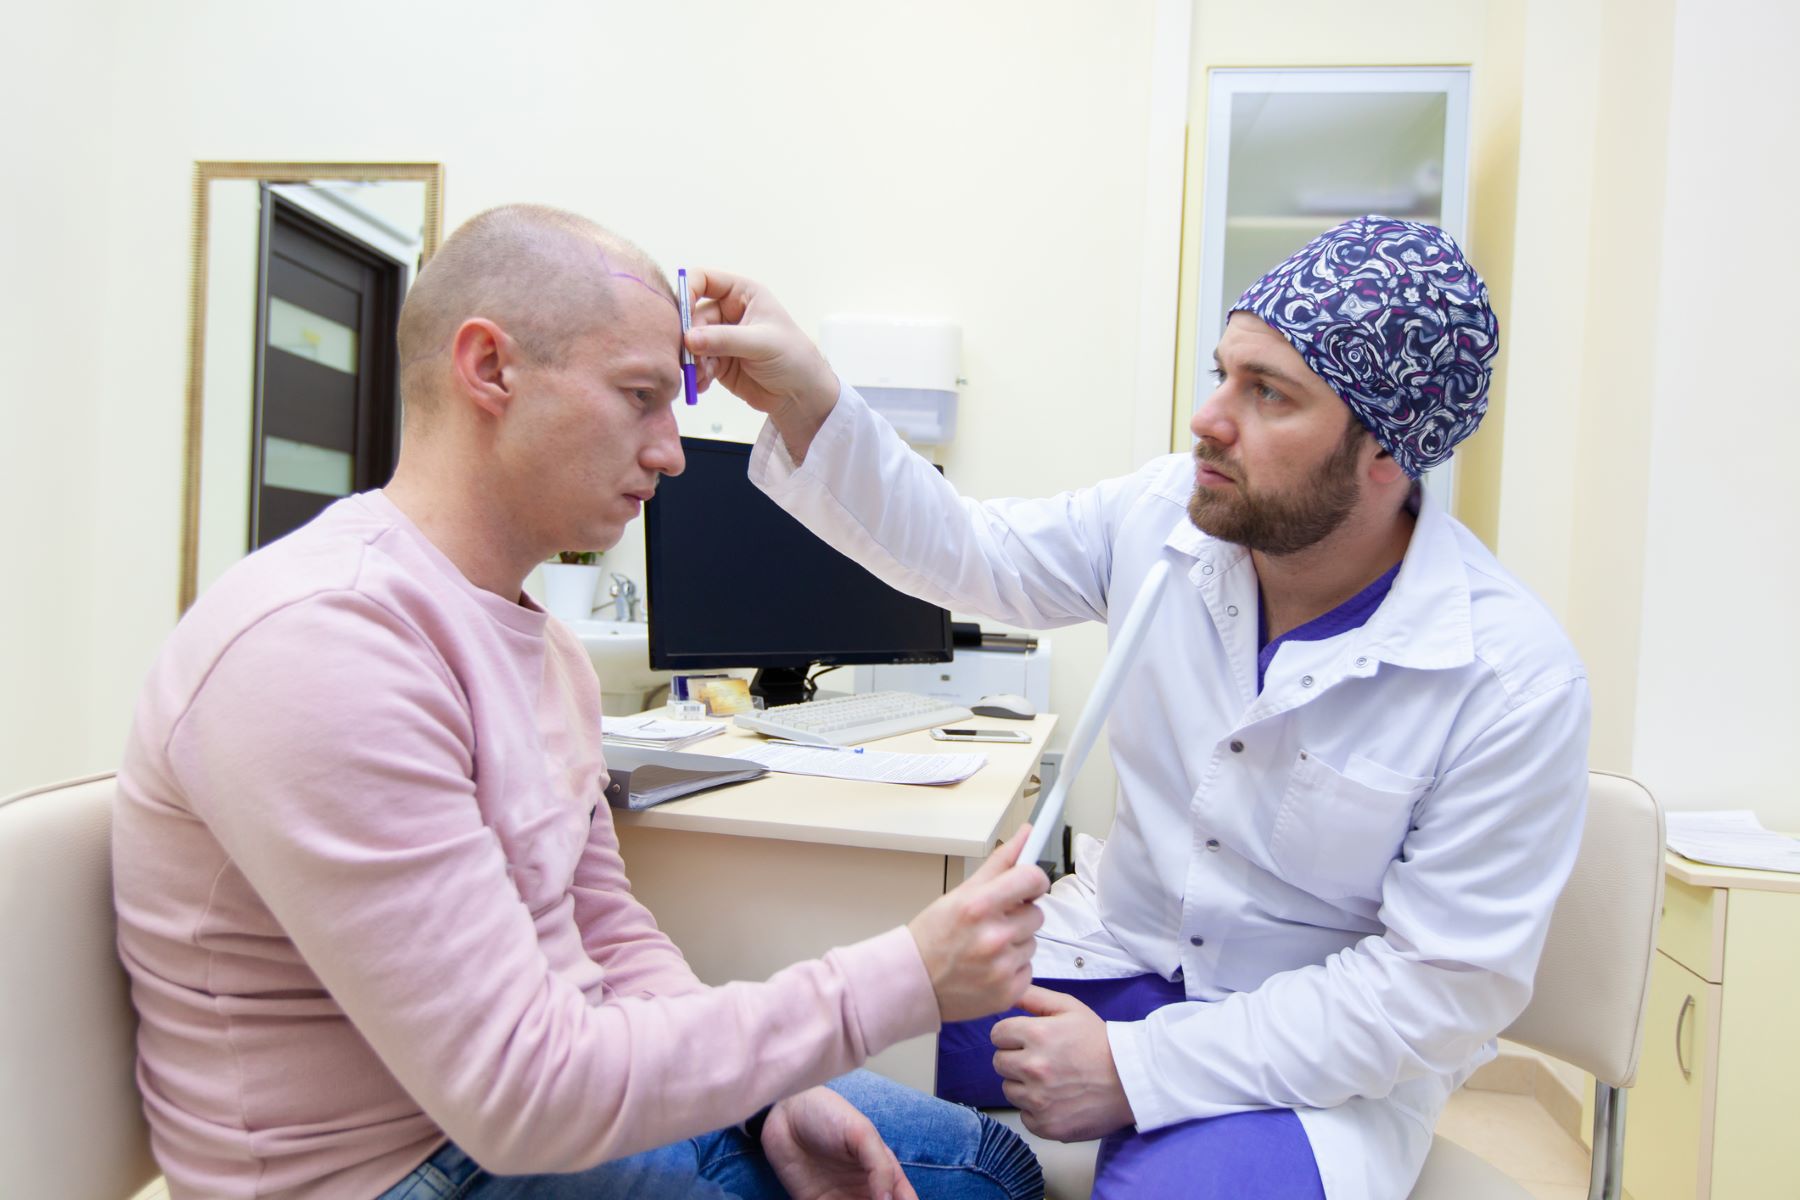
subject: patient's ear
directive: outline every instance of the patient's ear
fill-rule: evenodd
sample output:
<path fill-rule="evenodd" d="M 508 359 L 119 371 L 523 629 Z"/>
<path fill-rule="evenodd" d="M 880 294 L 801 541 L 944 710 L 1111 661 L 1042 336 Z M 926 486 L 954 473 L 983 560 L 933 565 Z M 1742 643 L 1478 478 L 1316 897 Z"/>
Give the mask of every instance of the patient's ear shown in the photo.
<path fill-rule="evenodd" d="M 517 344 L 494 322 L 485 318 L 469 318 L 458 327 L 453 336 L 451 347 L 452 372 L 457 391 L 490 416 L 499 417 L 505 414 L 513 397 L 513 368 L 517 361 Z"/>

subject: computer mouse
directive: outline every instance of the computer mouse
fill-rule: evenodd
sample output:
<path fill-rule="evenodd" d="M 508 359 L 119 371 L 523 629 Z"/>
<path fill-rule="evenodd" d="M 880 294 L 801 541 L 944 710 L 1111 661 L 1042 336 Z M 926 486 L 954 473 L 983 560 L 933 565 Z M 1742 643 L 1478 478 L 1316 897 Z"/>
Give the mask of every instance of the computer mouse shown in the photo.
<path fill-rule="evenodd" d="M 1028 699 L 1015 694 L 996 694 L 983 697 L 971 705 L 971 711 L 976 715 L 984 717 L 1025 720 L 1036 716 L 1036 708 Z"/>

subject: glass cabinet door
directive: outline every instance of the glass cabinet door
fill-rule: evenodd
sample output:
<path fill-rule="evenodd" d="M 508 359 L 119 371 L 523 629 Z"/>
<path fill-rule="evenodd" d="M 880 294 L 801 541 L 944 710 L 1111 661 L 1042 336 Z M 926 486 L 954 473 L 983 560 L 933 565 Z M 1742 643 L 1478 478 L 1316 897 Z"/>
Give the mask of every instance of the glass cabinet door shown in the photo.
<path fill-rule="evenodd" d="M 1195 350 L 1199 360 L 1192 406 L 1202 401 L 1213 386 L 1205 371 L 1231 306 L 1246 287 L 1318 234 L 1350 217 L 1373 214 L 1423 221 L 1443 228 L 1460 242 L 1464 239 L 1467 180 L 1468 70 L 1451 68 L 1313 69 L 1272 70 L 1215 69 L 1210 74 Z M 1449 499 L 1449 463 L 1428 475 L 1428 485 Z"/>

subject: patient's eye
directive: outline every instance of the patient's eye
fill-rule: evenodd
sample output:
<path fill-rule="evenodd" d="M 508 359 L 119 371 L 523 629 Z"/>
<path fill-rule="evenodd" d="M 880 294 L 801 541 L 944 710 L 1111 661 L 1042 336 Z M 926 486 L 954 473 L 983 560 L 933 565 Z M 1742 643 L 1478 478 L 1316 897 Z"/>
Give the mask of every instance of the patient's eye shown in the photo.
<path fill-rule="evenodd" d="M 1275 390 L 1265 383 L 1259 383 L 1255 389 L 1259 399 L 1267 403 L 1274 404 L 1284 403 L 1287 399 L 1283 394 Z"/>

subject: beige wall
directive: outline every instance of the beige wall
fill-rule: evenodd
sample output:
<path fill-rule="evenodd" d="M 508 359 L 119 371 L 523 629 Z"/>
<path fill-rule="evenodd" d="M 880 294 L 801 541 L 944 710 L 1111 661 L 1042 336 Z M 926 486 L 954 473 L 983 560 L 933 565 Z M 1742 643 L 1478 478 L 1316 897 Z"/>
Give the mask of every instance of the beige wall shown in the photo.
<path fill-rule="evenodd" d="M 1673 0 L 1571 0 L 1530 5 L 1526 22 L 1511 363 L 1498 527 L 1498 554 L 1560 615 L 1589 667 L 1594 697 L 1593 766 L 1626 771 L 1632 762 L 1639 623 L 1634 599 L 1641 589 L 1649 423 L 1647 401 L 1654 368 L 1644 325 L 1659 287 L 1664 158 Z"/>
<path fill-rule="evenodd" d="M 1637 774 L 1671 807 L 1753 807 L 1771 827 L 1800 829 L 1800 796 L 1779 750 L 1800 723 L 1800 706 L 1788 684 L 1800 660 L 1791 614 L 1800 571 L 1793 530 L 1800 512 L 1787 472 L 1800 425 L 1778 317 L 1763 305 L 1800 271 L 1800 252 L 1787 232 L 1800 179 L 1792 148 L 1800 85 L 1791 65 L 1800 47 L 1800 15 L 1774 0 L 1564 0 L 1527 6 L 1511 346 L 1497 552 L 1562 618 L 1589 667 L 1594 693 L 1593 765 Z"/>
<path fill-rule="evenodd" d="M 8 115 L 0 198 L 0 360 L 10 365 L 0 437 L 0 792 L 103 760 L 86 754 L 90 628 L 109 597 L 125 602 L 141 583 L 154 604 L 164 604 L 159 578 L 140 579 L 134 546 L 100 542 L 95 520 L 101 483 L 94 456 L 101 418 L 102 373 L 94 347 L 102 335 L 104 290 L 110 269 L 105 236 L 110 114 L 106 80 L 110 48 L 103 37 L 96 46 L 93 16 L 82 4 L 36 6 L 8 17 L 11 66 L 0 74 L 0 106 Z"/>
<path fill-rule="evenodd" d="M 1620 607 L 1642 606 L 1633 766 L 1674 807 L 1754 807 L 1772 827 L 1800 831 L 1800 787 L 1787 757 L 1800 730 L 1800 625 L 1795 618 L 1800 585 L 1800 509 L 1793 468 L 1800 439 L 1800 381 L 1793 360 L 1792 292 L 1800 273 L 1800 243 L 1794 235 L 1800 174 L 1794 130 L 1800 109 L 1800 9 L 1779 0 L 1675 0 L 1664 212 L 1658 242 L 1662 275 L 1653 306 L 1623 297 L 1654 360 L 1648 391 L 1648 475 L 1642 596 L 1621 590 Z"/>
<path fill-rule="evenodd" d="M 35 362 L 55 362 L 60 403 L 31 406 L 8 481 L 9 515 L 8 573 L 32 586 L 8 589 L 6 704 L 18 707 L 0 763 L 0 789 L 116 762 L 136 687 L 175 615 L 188 262 L 189 179 L 194 159 L 435 160 L 445 164 L 448 223 L 505 200 L 530 199 L 583 210 L 637 240 L 664 264 L 710 263 L 764 278 L 806 328 L 833 311 L 942 315 L 962 323 L 966 358 L 959 438 L 943 457 L 952 480 L 972 494 L 1047 494 L 1131 469 L 1130 428 L 1107 410 L 1128 403 L 1135 367 L 1153 4 L 1018 1 L 890 6 L 698 2 L 658 5 L 389 6 L 331 0 L 296 11 L 197 1 L 150 7 L 108 0 L 48 18 L 46 53 L 19 56 L 11 83 L 33 97 L 37 218 L 20 274 L 50 289 L 55 305 L 30 304 Z M 1074 714 L 1104 649 L 1102 629 L 1059 632 L 1054 706 Z M 1078 826 L 1102 833 L 1110 821 L 1112 774 L 1101 758 L 1078 789 L 1071 810 Z M 684 419 L 692 432 L 752 429 L 721 396 Z M 93 61 L 92 80 L 67 75 L 69 62 Z"/>

